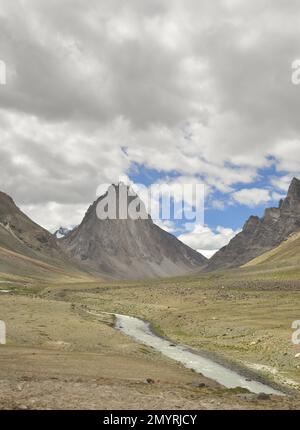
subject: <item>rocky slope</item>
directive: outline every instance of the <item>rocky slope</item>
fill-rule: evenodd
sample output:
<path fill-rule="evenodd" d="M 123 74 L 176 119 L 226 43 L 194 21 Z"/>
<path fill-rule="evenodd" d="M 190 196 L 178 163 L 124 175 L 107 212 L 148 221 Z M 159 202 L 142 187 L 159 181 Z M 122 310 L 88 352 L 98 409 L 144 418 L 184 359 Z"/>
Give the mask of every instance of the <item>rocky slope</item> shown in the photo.
<path fill-rule="evenodd" d="M 294 268 L 298 269 L 300 266 L 300 231 L 291 235 L 287 240 L 283 241 L 280 245 L 248 262 L 244 267 L 258 267 L 276 269 L 281 269 Z"/>
<path fill-rule="evenodd" d="M 71 271 L 75 273 L 79 271 L 57 244 L 55 237 L 42 227 L 35 223 L 18 208 L 11 197 L 0 191 L 0 272 L 20 275 L 29 274 L 38 274 L 39 276 L 44 272 L 48 274 L 54 271 Z"/>
<path fill-rule="evenodd" d="M 0 192 L 0 245 L 13 251 L 19 251 L 31 256 L 35 256 L 40 253 L 45 253 L 54 257 L 59 253 L 59 248 L 58 248 L 55 240 L 51 234 L 28 218 L 15 204 L 11 197 L 4 193 Z"/>
<path fill-rule="evenodd" d="M 232 239 L 230 243 L 215 254 L 209 262 L 207 270 L 215 270 L 241 266 L 258 256 L 278 246 L 292 234 L 300 230 L 300 181 L 294 177 L 291 183 L 288 192 L 287 197 L 281 201 L 278 208 L 270 208 L 266 209 L 264 216 L 261 218 L 253 216 L 248 219 L 243 228 L 242 232 Z"/>
<path fill-rule="evenodd" d="M 65 238 L 59 241 L 62 247 L 77 262 L 84 262 L 86 266 L 95 273 L 103 273 L 125 279 L 137 279 L 149 277 L 157 277 L 182 275 L 203 268 L 207 263 L 206 258 L 182 243 L 175 237 L 155 225 L 149 216 L 145 219 L 99 219 L 96 212 L 98 203 L 107 197 L 107 192 L 90 206 L 81 224 Z M 121 184 L 115 187 L 118 197 L 121 186 L 128 188 Z M 138 197 L 129 197 L 129 203 Z M 143 204 L 139 201 L 142 209 Z"/>

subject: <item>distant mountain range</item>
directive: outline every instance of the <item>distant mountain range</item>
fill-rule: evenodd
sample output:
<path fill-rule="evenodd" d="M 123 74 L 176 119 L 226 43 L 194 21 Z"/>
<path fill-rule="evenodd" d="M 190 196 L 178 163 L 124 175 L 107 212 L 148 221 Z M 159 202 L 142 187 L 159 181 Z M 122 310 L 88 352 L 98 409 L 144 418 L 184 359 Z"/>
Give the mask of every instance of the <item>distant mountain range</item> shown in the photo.
<path fill-rule="evenodd" d="M 102 220 L 98 219 L 96 212 L 97 205 L 106 195 L 102 196 L 90 206 L 81 224 L 73 230 L 61 228 L 53 235 L 32 221 L 19 209 L 8 195 L 0 192 L 0 272 L 4 272 L 17 270 L 21 275 L 25 256 L 27 265 L 25 272 L 30 272 L 30 267 L 40 261 L 54 267 L 63 268 L 67 271 L 77 270 L 99 276 L 103 275 L 118 278 L 134 279 L 183 275 L 199 270 L 207 265 L 207 259 L 196 251 L 181 242 L 175 237 L 155 225 L 150 217 L 144 220 Z M 13 262 L 20 265 L 15 269 Z M 32 266 L 31 271 L 37 271 Z"/>
<path fill-rule="evenodd" d="M 28 218 L 15 204 L 7 194 L 0 192 L 0 273 L 12 273 L 22 276 L 34 273 L 37 276 L 51 276 L 55 273 L 70 277 L 70 273 L 97 276 L 106 276 L 122 279 L 135 279 L 178 276 L 204 271 L 222 270 L 244 266 L 250 267 L 267 264 L 279 267 L 287 267 L 294 264 L 299 265 L 300 259 L 300 181 L 294 177 L 290 185 L 286 198 L 280 202 L 279 207 L 266 209 L 263 218 L 251 216 L 246 223 L 242 231 L 209 260 L 154 224 L 150 216 L 145 219 L 99 219 L 96 212 L 98 203 L 103 201 L 107 193 L 95 201 L 88 209 L 80 225 L 72 229 L 61 228 L 52 234 Z M 120 185 L 112 185 L 118 194 L 120 190 Z M 131 195 L 131 199 L 139 197 Z"/>
<path fill-rule="evenodd" d="M 62 226 L 57 230 L 55 231 L 54 235 L 57 239 L 61 239 L 65 237 L 73 231 L 73 229 L 77 226 L 71 227 L 73 228 L 63 227 Z"/>

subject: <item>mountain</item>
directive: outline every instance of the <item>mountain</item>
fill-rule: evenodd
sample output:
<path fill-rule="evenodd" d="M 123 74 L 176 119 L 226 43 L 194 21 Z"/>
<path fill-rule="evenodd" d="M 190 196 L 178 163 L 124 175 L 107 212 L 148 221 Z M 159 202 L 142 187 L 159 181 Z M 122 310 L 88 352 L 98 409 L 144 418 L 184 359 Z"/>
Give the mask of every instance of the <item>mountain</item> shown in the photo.
<path fill-rule="evenodd" d="M 111 190 L 116 192 L 117 202 L 120 195 L 124 190 L 128 198 L 128 206 L 136 200 L 136 206 L 145 216 L 145 207 L 136 194 L 131 196 L 130 190 L 125 184 L 111 185 L 106 193 L 94 202 L 88 210 L 81 224 L 66 237 L 59 241 L 60 245 L 76 261 L 84 264 L 95 273 L 103 273 L 120 278 L 133 279 L 183 275 L 203 268 L 207 263 L 207 259 L 197 252 L 181 242 L 175 237 L 154 224 L 150 216 L 146 214 L 145 219 L 121 219 L 119 203 L 116 208 L 117 219 L 99 219 L 97 215 L 97 208 L 99 203 L 103 203 Z"/>
<path fill-rule="evenodd" d="M 243 265 L 260 255 L 278 246 L 293 233 L 300 231 L 300 181 L 294 177 L 291 183 L 288 192 L 287 197 L 279 202 L 279 207 L 266 209 L 263 217 L 261 218 L 252 215 L 245 224 L 241 233 L 232 239 L 229 244 L 217 252 L 210 260 L 207 269 L 208 271 L 237 267 Z"/>
<path fill-rule="evenodd" d="M 54 235 L 56 238 L 57 239 L 61 239 L 67 236 L 75 227 L 71 228 L 63 227 L 62 226 L 56 231 L 55 231 Z"/>
<path fill-rule="evenodd" d="M 34 222 L 21 211 L 16 205 L 11 197 L 0 191 L 0 273 L 20 275 L 21 276 L 34 274 L 41 277 L 53 274 L 65 274 L 69 271 L 76 273 L 80 271 L 70 261 L 57 244 L 56 240 L 52 234 Z"/>
<path fill-rule="evenodd" d="M 28 218 L 15 204 L 12 198 L 3 192 L 0 192 L 0 245 L 11 250 L 23 253 L 31 257 L 35 257 L 40 254 L 54 257 L 59 254 L 59 249 L 53 236 L 47 231 Z"/>

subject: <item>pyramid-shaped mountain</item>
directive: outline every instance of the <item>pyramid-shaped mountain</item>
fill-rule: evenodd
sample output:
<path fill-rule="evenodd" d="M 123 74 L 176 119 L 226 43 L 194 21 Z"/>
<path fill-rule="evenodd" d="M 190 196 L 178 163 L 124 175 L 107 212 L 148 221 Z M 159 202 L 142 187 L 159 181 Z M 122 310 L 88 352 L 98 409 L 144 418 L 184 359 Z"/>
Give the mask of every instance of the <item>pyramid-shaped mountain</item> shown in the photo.
<path fill-rule="evenodd" d="M 84 264 L 92 272 L 100 274 L 104 273 L 118 278 L 135 279 L 183 275 L 201 269 L 207 265 L 207 259 L 196 251 L 181 242 L 177 238 L 163 230 L 154 223 L 148 214 L 141 219 L 133 219 L 129 216 L 126 220 L 121 217 L 118 197 L 125 187 L 129 204 L 134 200 L 139 203 L 135 206 L 145 215 L 145 207 L 136 194 L 133 197 L 128 186 L 121 184 L 110 186 L 108 191 L 90 206 L 81 224 L 59 242 L 63 249 L 76 261 Z M 116 213 L 116 219 L 99 219 L 97 210 L 107 197 L 112 186 L 117 196 Z"/>

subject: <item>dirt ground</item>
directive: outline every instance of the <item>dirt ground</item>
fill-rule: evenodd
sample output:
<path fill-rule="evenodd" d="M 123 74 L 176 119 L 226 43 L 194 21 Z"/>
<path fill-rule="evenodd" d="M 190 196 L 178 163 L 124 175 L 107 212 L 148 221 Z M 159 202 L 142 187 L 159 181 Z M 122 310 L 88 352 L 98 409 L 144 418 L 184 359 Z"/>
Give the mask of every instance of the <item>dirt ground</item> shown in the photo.
<path fill-rule="evenodd" d="M 242 392 L 242 390 L 228 390 L 220 387 L 215 383 L 177 366 L 173 363 L 165 363 L 161 360 L 136 359 L 123 356 L 119 357 L 92 353 L 66 353 L 41 349 L 8 347 L 1 349 L 0 394 L 0 409 L 99 409 L 104 410 L 133 409 L 202 409 L 296 409 L 298 404 L 296 399 L 273 396 L 262 399 L 256 395 Z"/>
<path fill-rule="evenodd" d="M 11 284 L 1 284 L 1 288 L 11 290 L 10 294 L 0 294 L 0 319 L 5 321 L 7 326 L 7 345 L 0 345 L 0 409 L 261 409 L 300 409 L 299 393 L 300 374 L 298 361 L 295 356 L 299 350 L 291 344 L 291 322 L 300 317 L 300 287 L 295 279 L 290 282 L 268 279 L 265 274 L 252 276 L 246 271 L 244 276 L 223 275 L 149 282 L 108 283 L 103 281 L 38 284 L 22 287 Z M 191 371 L 116 331 L 113 327 L 113 319 L 109 315 L 98 317 L 87 314 L 86 309 L 124 313 L 149 319 L 158 333 L 179 342 L 220 355 L 228 361 L 254 370 L 267 379 L 294 391 L 291 396 L 269 396 L 263 398 L 240 389 L 229 390 Z"/>

